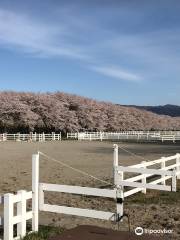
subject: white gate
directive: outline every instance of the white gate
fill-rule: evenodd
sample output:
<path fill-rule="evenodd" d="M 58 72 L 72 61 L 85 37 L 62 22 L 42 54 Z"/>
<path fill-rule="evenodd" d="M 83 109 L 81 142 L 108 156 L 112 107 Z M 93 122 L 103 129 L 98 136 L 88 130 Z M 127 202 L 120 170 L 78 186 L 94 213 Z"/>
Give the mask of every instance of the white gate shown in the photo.
<path fill-rule="evenodd" d="M 124 198 L 141 191 L 145 194 L 147 189 L 151 189 L 167 191 L 176 191 L 176 182 L 180 177 L 180 153 L 173 156 L 159 159 L 154 161 L 145 162 L 145 161 L 139 164 L 126 167 L 122 166 L 119 166 L 118 159 L 118 146 L 114 144 L 114 189 L 102 189 L 86 187 L 64 185 L 41 183 L 39 183 L 39 168 L 38 170 L 39 162 L 39 154 L 33 156 L 33 162 L 34 160 L 33 166 L 37 166 L 33 170 L 36 174 L 36 183 L 34 181 L 34 186 L 39 192 L 39 211 L 45 211 L 73 215 L 94 218 L 106 220 L 117 221 L 121 220 L 123 217 L 123 204 Z M 116 206 L 117 211 L 115 213 L 95 210 L 78 208 L 63 206 L 54 205 L 48 204 L 44 202 L 44 193 L 45 191 L 75 194 L 81 195 L 101 197 L 111 198 L 115 200 Z M 127 172 L 137 175 L 129 178 L 125 178 L 125 173 Z M 165 181 L 171 178 L 171 185 L 167 185 Z M 126 187 L 130 187 L 133 189 L 126 191 Z M 156 169 L 153 168 L 149 168 L 149 166 L 156 166 Z M 159 169 L 157 169 L 157 164 L 161 165 Z M 166 162 L 168 162 L 168 166 L 166 166 Z M 154 176 L 156 179 L 152 180 Z M 148 179 L 151 177 L 151 180 Z M 159 178 L 157 179 L 157 175 Z"/>

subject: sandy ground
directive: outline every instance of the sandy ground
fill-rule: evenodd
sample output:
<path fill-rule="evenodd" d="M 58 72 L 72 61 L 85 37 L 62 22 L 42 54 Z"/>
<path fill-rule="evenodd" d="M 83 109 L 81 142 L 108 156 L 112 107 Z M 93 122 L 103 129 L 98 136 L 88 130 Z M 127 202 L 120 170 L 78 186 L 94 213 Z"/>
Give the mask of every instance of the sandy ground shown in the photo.
<path fill-rule="evenodd" d="M 106 181 L 112 182 L 113 144 L 108 142 L 88 142 L 66 141 L 60 142 L 33 143 L 19 142 L 4 142 L 0 143 L 0 194 L 10 192 L 14 192 L 21 189 L 31 190 L 31 156 L 38 151 L 45 153 L 54 158 L 97 177 Z M 130 214 L 131 230 L 133 231 L 135 227 L 139 226 L 150 229 L 162 229 L 167 228 L 173 230 L 173 235 L 167 235 L 168 239 L 177 239 L 180 234 L 180 206 L 176 204 L 139 204 L 126 202 L 124 210 Z M 40 182 L 97 187 L 103 187 L 102 183 L 82 175 L 51 161 L 41 157 L 40 160 Z M 143 160 L 152 160 L 157 159 L 163 156 L 168 156 L 180 152 L 180 145 L 176 144 L 167 145 L 163 144 L 153 144 L 119 143 L 119 147 L 123 147 L 140 156 L 131 155 L 119 148 L 119 163 L 122 165 L 128 165 L 138 163 Z M 47 193 L 45 196 L 48 203 L 57 203 L 69 206 L 82 207 L 94 209 L 99 209 L 111 211 L 115 209 L 115 203 L 109 200 L 96 198 L 89 198 L 67 195 L 68 194 Z M 117 229 L 117 224 L 111 223 L 104 221 L 62 215 L 42 212 L 40 213 L 40 224 L 51 224 L 67 228 L 71 228 L 80 224 L 89 224 L 107 227 Z M 123 230 L 129 230 L 126 218 L 118 227 Z M 151 193 L 150 198 L 153 197 Z"/>

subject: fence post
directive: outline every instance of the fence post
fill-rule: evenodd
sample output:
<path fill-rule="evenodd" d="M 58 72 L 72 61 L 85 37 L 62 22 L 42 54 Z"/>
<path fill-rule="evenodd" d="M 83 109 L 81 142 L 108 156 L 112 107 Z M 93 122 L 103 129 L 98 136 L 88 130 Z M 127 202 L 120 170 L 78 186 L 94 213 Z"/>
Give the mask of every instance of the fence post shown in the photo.
<path fill-rule="evenodd" d="M 165 158 L 166 157 L 161 157 L 162 160 L 161 165 L 161 169 L 164 169 L 166 167 Z M 161 183 L 164 185 L 166 185 L 166 180 L 164 178 L 164 181 L 163 179 Z M 165 177 L 164 175 L 163 177 Z"/>
<path fill-rule="evenodd" d="M 4 240 L 13 240 L 13 222 L 14 210 L 13 197 L 14 195 L 9 193 L 4 195 Z"/>
<path fill-rule="evenodd" d="M 7 137 L 6 133 L 3 133 L 3 141 L 7 141 Z"/>
<path fill-rule="evenodd" d="M 121 181 L 123 181 L 123 172 L 119 173 L 118 173 L 117 169 L 118 165 L 118 145 L 116 144 L 113 145 L 114 149 L 114 154 L 113 159 L 114 157 L 113 168 L 114 184 L 116 186 L 117 192 L 117 213 L 121 218 L 123 215 L 123 202 L 124 198 L 123 193 L 123 187 L 121 185 Z M 121 220 L 122 222 L 122 219 Z"/>
<path fill-rule="evenodd" d="M 118 184 L 118 174 L 117 170 L 118 164 L 118 145 L 116 144 L 113 145 L 114 149 L 113 158 L 114 159 L 113 166 L 113 170 L 114 184 L 115 185 L 117 186 Z"/>
<path fill-rule="evenodd" d="M 43 131 L 42 136 L 42 141 L 45 142 L 46 141 L 45 134 Z"/>
<path fill-rule="evenodd" d="M 120 215 L 121 218 L 123 215 L 123 209 L 124 193 L 124 187 L 119 184 L 123 181 L 124 175 L 124 173 L 123 172 L 119 173 L 117 171 L 117 189 L 118 193 L 119 193 L 117 197 L 118 197 L 117 200 L 117 213 L 121 214 Z M 123 219 L 123 217 L 121 220 L 122 223 Z"/>
<path fill-rule="evenodd" d="M 177 185 L 176 180 L 176 169 L 173 169 L 172 182 L 172 191 L 176 192 Z"/>
<path fill-rule="evenodd" d="M 21 222 L 17 224 L 17 236 L 24 237 L 26 234 L 26 191 L 22 190 L 17 192 L 18 195 L 21 195 L 21 201 L 17 203 L 17 215 L 20 215 L 21 217 Z"/>
<path fill-rule="evenodd" d="M 143 176 L 142 180 L 142 184 L 146 184 L 146 174 L 142 174 Z M 142 193 L 146 194 L 146 188 L 147 187 L 143 188 Z M 140 162 L 143 164 L 147 162 L 145 161 Z M 143 167 L 144 168 L 146 168 L 145 164 Z"/>
<path fill-rule="evenodd" d="M 176 154 L 176 164 L 179 164 L 179 166 L 176 167 L 177 175 L 177 179 L 180 179 L 180 158 L 180 154 Z"/>
<path fill-rule="evenodd" d="M 32 209 L 33 213 L 32 224 L 32 230 L 34 231 L 38 231 L 38 227 L 39 221 L 38 217 L 39 207 L 39 200 L 38 202 L 39 194 L 39 154 L 33 154 L 32 157 Z"/>
<path fill-rule="evenodd" d="M 38 141 L 41 142 L 42 141 L 42 137 L 40 133 L 38 135 Z"/>
<path fill-rule="evenodd" d="M 37 133 L 35 131 L 34 138 L 35 136 L 34 141 L 37 141 Z"/>
<path fill-rule="evenodd" d="M 104 140 L 103 139 L 102 132 L 100 132 L 100 141 Z"/>
<path fill-rule="evenodd" d="M 137 133 L 138 137 L 137 141 L 138 140 L 140 139 L 140 133 Z"/>
<path fill-rule="evenodd" d="M 55 138 L 55 132 L 52 132 L 52 139 L 54 142 Z"/>

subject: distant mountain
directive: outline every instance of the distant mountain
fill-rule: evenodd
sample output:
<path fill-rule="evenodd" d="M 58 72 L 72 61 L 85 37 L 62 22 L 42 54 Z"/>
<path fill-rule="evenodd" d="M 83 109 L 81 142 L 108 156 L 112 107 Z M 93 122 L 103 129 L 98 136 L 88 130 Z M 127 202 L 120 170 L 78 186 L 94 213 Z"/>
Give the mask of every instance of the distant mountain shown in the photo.
<path fill-rule="evenodd" d="M 160 115 L 167 115 L 173 117 L 180 117 L 180 106 L 176 105 L 166 104 L 168 105 L 160 106 L 142 106 L 130 105 L 130 106 L 128 105 L 127 107 L 134 107 L 139 109 L 143 109 Z"/>

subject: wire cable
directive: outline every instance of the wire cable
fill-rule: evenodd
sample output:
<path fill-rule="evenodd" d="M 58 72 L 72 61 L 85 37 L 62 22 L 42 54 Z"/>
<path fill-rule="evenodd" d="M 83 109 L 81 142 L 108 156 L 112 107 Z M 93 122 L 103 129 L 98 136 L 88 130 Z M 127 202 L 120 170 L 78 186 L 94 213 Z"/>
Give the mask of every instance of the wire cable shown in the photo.
<path fill-rule="evenodd" d="M 131 155 L 136 156 L 134 157 L 141 158 L 143 160 L 148 161 L 152 161 L 150 160 L 145 158 L 137 154 L 136 154 L 133 152 L 129 150 L 125 149 L 125 148 L 118 145 L 119 148 L 124 151 L 130 154 Z"/>
<path fill-rule="evenodd" d="M 73 167 L 61 161 L 51 157 L 44 153 L 39 151 L 38 153 L 45 157 L 47 159 L 55 162 L 62 165 L 63 166 L 68 168 L 79 173 L 83 175 L 88 176 L 88 177 L 98 181 L 104 184 L 104 183 L 110 185 L 110 186 L 114 186 L 115 185 L 107 181 L 103 180 L 88 173 L 79 169 Z"/>

